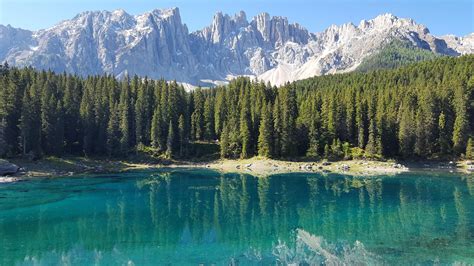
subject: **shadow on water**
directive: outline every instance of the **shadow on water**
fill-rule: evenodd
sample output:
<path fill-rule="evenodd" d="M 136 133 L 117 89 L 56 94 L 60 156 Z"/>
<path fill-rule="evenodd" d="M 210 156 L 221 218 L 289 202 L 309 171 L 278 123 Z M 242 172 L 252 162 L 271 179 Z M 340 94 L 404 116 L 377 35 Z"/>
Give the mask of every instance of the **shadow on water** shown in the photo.
<path fill-rule="evenodd" d="M 282 174 L 259 178 L 243 174 L 221 174 L 208 170 L 195 169 L 130 172 L 118 175 L 85 176 L 76 178 L 46 179 L 0 186 L 0 264 L 115 264 L 133 263 L 138 264 L 241 264 L 334 264 L 425 263 L 474 262 L 474 193 L 474 178 L 467 176 L 404 174 L 391 177 L 384 176 L 365 178 L 330 174 L 324 176 L 317 174 Z"/>

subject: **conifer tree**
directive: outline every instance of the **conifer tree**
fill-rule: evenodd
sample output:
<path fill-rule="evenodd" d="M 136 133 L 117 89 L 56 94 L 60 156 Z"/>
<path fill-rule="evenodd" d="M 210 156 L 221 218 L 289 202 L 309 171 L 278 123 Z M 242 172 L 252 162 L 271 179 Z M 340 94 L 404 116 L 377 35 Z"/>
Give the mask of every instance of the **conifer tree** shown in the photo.
<path fill-rule="evenodd" d="M 258 152 L 259 156 L 271 158 L 273 154 L 273 138 L 272 134 L 273 130 L 273 122 L 271 110 L 271 105 L 268 105 L 264 102 L 262 109 L 262 113 L 259 130 L 258 145 Z"/>
<path fill-rule="evenodd" d="M 163 126 L 162 122 L 161 107 L 157 106 L 153 115 L 152 121 L 151 134 L 152 146 L 159 151 L 165 150 L 164 149 L 164 141 Z"/>
<path fill-rule="evenodd" d="M 224 123 L 222 131 L 220 138 L 220 150 L 221 158 L 227 158 L 229 155 L 229 144 L 230 140 L 229 133 L 229 126 L 225 123 Z"/>
<path fill-rule="evenodd" d="M 247 158 L 253 155 L 252 151 L 251 140 L 252 142 L 251 136 L 250 113 L 247 104 L 244 104 L 244 108 L 243 106 L 242 109 L 240 117 L 240 137 L 241 141 L 242 149 L 240 157 L 243 158 Z"/>
<path fill-rule="evenodd" d="M 21 141 L 22 153 L 24 157 L 32 148 L 33 143 L 32 145 L 33 140 L 31 135 L 34 131 L 33 126 L 33 120 L 34 118 L 32 112 L 31 114 L 32 109 L 28 108 L 22 108 L 20 128 L 21 130 Z M 22 102 L 23 102 L 23 105 L 30 105 L 31 101 L 30 94 L 28 90 L 25 90 Z M 37 139 L 36 141 L 41 141 Z"/>
<path fill-rule="evenodd" d="M 166 152 L 167 158 L 171 158 L 174 156 L 175 148 L 175 132 L 173 124 L 173 121 L 170 120 L 169 125 L 167 137 L 167 148 Z"/>
<path fill-rule="evenodd" d="M 46 82 L 44 86 L 43 91 L 41 98 L 41 115 L 42 131 L 43 141 L 42 139 L 43 149 L 46 154 L 53 155 L 55 152 L 55 146 L 57 125 L 57 105 L 58 101 L 56 97 L 52 82 Z"/>
<path fill-rule="evenodd" d="M 82 132 L 82 143 L 83 153 L 87 156 L 93 153 L 94 143 L 95 124 L 92 100 L 93 98 L 93 87 L 89 78 L 85 83 L 83 95 L 81 100 L 80 109 L 80 113 Z"/>
<path fill-rule="evenodd" d="M 0 157 L 4 156 L 6 154 L 7 150 L 7 144 L 5 138 L 5 133 L 6 123 L 4 118 L 0 118 Z"/>
<path fill-rule="evenodd" d="M 120 142 L 120 151 L 122 155 L 127 155 L 129 151 L 130 147 L 130 118 L 131 114 L 130 107 L 130 88 L 128 84 L 128 80 L 125 79 L 122 83 L 122 90 L 121 92 L 119 106 L 118 106 L 120 114 L 120 119 L 119 128 L 121 133 Z"/>
<path fill-rule="evenodd" d="M 215 139 L 215 135 L 214 112 L 214 102 L 211 97 L 207 97 L 205 101 L 204 108 L 204 131 L 205 131 L 204 135 L 206 140 L 211 140 Z"/>
<path fill-rule="evenodd" d="M 181 114 L 179 118 L 178 126 L 179 136 L 179 155 L 180 157 L 184 157 L 187 152 L 187 142 L 188 142 L 187 138 L 185 121 L 184 116 Z"/>
<path fill-rule="evenodd" d="M 310 123 L 308 136 L 309 140 L 309 145 L 308 149 L 306 153 L 306 156 L 310 158 L 318 158 L 319 154 L 319 143 L 320 139 L 319 126 L 319 119 L 318 114 L 314 114 L 314 118 L 313 119 L 312 118 Z"/>
<path fill-rule="evenodd" d="M 465 155 L 466 159 L 470 160 L 474 160 L 474 146 L 473 139 L 471 138 L 469 138 L 467 142 L 466 150 Z"/>
<path fill-rule="evenodd" d="M 280 103 L 278 97 L 275 100 L 273 107 L 273 125 L 274 131 L 273 135 L 274 139 L 274 145 L 273 152 L 274 156 L 279 157 L 281 156 L 281 139 L 282 125 L 281 114 Z"/>
<path fill-rule="evenodd" d="M 445 154 L 449 153 L 449 147 L 451 146 L 450 139 L 447 127 L 447 123 L 445 114 L 442 112 L 439 117 L 438 122 L 439 137 L 437 141 L 439 145 L 439 150 L 441 154 Z"/>
<path fill-rule="evenodd" d="M 120 123 L 118 106 L 117 103 L 112 103 L 112 107 L 111 107 L 109 120 L 107 130 L 107 152 L 109 157 L 119 156 L 120 152 L 120 132 L 119 127 Z"/>
<path fill-rule="evenodd" d="M 75 78 L 71 76 L 67 76 L 66 84 L 65 84 L 63 101 L 64 105 L 64 125 L 65 149 L 68 153 L 72 153 L 76 151 L 77 145 L 80 141 L 81 126 L 80 123 L 80 112 L 81 96 L 82 89 L 79 81 L 78 83 Z"/>
<path fill-rule="evenodd" d="M 294 88 L 283 87 L 281 93 L 282 91 L 282 100 L 281 102 L 283 107 L 282 110 L 282 126 L 281 143 L 282 147 L 281 152 L 284 157 L 292 156 L 296 155 L 296 123 L 297 111 L 296 96 Z"/>
<path fill-rule="evenodd" d="M 454 151 L 458 154 L 462 152 L 465 146 L 467 140 L 468 132 L 468 126 L 469 128 L 467 117 L 467 97 L 466 92 L 463 87 L 459 86 L 454 90 L 454 94 L 455 102 L 454 100 L 455 118 L 453 132 L 453 145 Z"/>
<path fill-rule="evenodd" d="M 398 136 L 400 145 L 400 153 L 406 158 L 410 158 L 413 154 L 413 146 L 415 141 L 414 128 L 414 118 L 413 111 L 407 106 L 403 106 L 403 108 L 400 120 L 399 132 Z"/>
<path fill-rule="evenodd" d="M 198 140 L 202 140 L 204 137 L 204 98 L 202 92 L 200 88 L 199 88 L 195 90 L 194 99 L 194 112 L 193 112 L 191 117 L 192 127 L 191 133 L 193 138 Z"/>

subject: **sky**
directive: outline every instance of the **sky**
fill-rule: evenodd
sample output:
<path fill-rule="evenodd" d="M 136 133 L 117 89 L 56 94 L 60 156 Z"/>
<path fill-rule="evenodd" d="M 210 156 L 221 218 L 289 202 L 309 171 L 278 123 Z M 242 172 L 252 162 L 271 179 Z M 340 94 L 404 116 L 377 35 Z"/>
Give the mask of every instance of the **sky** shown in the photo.
<path fill-rule="evenodd" d="M 36 30 L 50 27 L 62 20 L 69 19 L 81 12 L 91 10 L 109 10 L 124 9 L 127 13 L 135 15 L 158 8 L 179 7 L 182 21 L 187 24 L 190 31 L 201 29 L 211 23 L 213 15 L 218 11 L 233 15 L 241 10 L 245 11 L 249 20 L 254 16 L 262 12 L 267 12 L 273 16 L 287 16 L 290 22 L 297 22 L 312 32 L 319 32 L 333 24 L 340 25 L 348 22 L 352 22 L 357 25 L 363 19 L 370 19 L 384 13 L 391 13 L 399 17 L 413 18 L 417 22 L 423 24 L 429 28 L 431 33 L 438 35 L 453 34 L 461 36 L 474 32 L 474 0 L 324 0 L 180 0 L 174 1 L 162 0 L 6 0 L 0 0 L 0 24 L 27 29 Z"/>

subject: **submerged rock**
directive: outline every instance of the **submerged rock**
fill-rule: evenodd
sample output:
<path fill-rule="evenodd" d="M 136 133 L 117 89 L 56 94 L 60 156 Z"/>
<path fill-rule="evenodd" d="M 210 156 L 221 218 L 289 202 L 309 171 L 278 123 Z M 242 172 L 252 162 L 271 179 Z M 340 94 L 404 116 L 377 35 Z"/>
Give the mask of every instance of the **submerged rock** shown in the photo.
<path fill-rule="evenodd" d="M 5 160 L 0 160 L 0 176 L 14 175 L 15 174 L 20 170 L 20 167 Z"/>

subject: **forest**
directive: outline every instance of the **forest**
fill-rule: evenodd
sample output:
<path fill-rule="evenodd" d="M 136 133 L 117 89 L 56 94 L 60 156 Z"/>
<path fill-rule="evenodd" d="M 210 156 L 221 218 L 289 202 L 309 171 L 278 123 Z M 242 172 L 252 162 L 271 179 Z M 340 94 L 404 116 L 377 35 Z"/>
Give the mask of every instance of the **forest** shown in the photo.
<path fill-rule="evenodd" d="M 464 56 L 456 58 L 445 57 L 413 64 L 395 69 L 320 76 L 278 87 L 245 78 L 237 78 L 225 86 L 187 91 L 175 81 L 155 80 L 135 76 L 118 79 L 110 75 L 81 77 L 64 73 L 60 74 L 28 68 L 14 68 L 5 64 L 0 67 L 0 157 L 26 156 L 30 158 L 70 155 L 122 158 L 142 152 L 169 158 L 191 158 L 197 154 L 195 143 L 214 143 L 219 145 L 221 158 L 247 158 L 255 156 L 283 159 L 306 158 L 311 159 L 392 158 L 413 159 L 462 158 L 473 159 L 474 115 L 474 56 Z"/>

